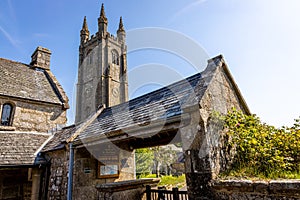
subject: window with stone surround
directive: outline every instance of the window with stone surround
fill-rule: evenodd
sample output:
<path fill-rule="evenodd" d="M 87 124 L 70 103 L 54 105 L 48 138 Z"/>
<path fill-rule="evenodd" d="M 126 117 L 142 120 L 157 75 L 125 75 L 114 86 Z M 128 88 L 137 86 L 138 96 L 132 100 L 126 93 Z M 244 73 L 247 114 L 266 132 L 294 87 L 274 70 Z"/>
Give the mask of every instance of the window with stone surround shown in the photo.
<path fill-rule="evenodd" d="M 13 106 L 13 105 L 9 103 L 4 103 L 6 104 L 3 104 L 2 108 L 1 119 L 1 123 L 0 125 L 5 126 L 11 126 L 12 122 Z"/>

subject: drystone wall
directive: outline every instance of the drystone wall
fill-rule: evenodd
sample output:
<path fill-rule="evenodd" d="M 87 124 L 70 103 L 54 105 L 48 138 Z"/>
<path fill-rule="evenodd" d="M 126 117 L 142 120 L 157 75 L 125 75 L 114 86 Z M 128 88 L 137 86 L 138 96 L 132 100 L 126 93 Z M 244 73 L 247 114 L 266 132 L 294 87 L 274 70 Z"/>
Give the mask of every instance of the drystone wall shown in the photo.
<path fill-rule="evenodd" d="M 274 181 L 276 180 L 270 181 L 261 181 L 239 180 L 227 180 L 225 181 L 216 181 L 212 184 L 213 192 L 214 190 L 215 199 L 222 200 L 300 200 L 300 180 L 286 180 Z"/>

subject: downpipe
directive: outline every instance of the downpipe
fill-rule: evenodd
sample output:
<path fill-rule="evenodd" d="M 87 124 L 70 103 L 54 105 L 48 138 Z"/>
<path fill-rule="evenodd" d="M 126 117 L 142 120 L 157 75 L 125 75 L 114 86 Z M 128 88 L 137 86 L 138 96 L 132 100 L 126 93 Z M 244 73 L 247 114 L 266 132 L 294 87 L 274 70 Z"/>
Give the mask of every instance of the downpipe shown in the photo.
<path fill-rule="evenodd" d="M 73 175 L 74 159 L 74 152 L 73 143 L 71 143 L 73 142 L 69 143 L 69 151 L 70 149 L 69 157 L 69 161 L 68 178 L 68 185 L 67 196 L 67 200 L 72 200 L 72 196 L 73 182 Z"/>

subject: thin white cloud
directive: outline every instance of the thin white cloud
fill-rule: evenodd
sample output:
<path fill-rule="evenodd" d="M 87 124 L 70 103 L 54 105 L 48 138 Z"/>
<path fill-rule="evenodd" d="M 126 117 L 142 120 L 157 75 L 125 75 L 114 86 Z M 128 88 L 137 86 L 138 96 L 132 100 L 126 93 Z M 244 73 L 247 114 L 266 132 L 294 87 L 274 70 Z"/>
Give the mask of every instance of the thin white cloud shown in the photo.
<path fill-rule="evenodd" d="M 15 40 L 6 30 L 5 32 L 5 28 L 4 30 L 0 25 L 0 32 L 2 32 L 5 37 L 14 47 L 18 48 L 18 44 L 17 40 Z"/>
<path fill-rule="evenodd" d="M 16 22 L 17 21 L 16 14 L 14 9 L 14 5 L 13 7 L 11 0 L 7 0 L 8 8 L 9 6 L 9 11 L 10 15 L 14 22 L 15 21 Z"/>
<path fill-rule="evenodd" d="M 173 21 L 180 16 L 189 11 L 195 7 L 207 1 L 208 0 L 197 0 L 187 5 L 178 11 L 172 16 L 170 21 Z"/>
<path fill-rule="evenodd" d="M 14 7 L 11 0 L 6 0 L 7 8 L 8 8 L 1 17 L 1 20 L 3 20 L 3 22 L 10 22 L 10 26 L 14 24 L 16 24 L 16 17 Z M 18 49 L 19 49 L 19 42 L 7 31 L 0 24 L 0 35 L 3 34 L 4 36 L 9 42 L 14 47 Z"/>

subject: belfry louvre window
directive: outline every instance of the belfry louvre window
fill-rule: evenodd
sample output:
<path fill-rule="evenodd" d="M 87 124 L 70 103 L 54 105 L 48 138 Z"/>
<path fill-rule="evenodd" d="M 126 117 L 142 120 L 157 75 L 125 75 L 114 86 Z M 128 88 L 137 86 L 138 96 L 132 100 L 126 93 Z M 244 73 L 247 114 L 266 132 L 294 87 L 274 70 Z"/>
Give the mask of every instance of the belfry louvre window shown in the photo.
<path fill-rule="evenodd" d="M 13 106 L 9 103 L 5 103 L 4 105 L 3 103 L 1 118 L 1 125 L 4 126 L 10 126 L 11 124 L 12 118 Z"/>
<path fill-rule="evenodd" d="M 119 58 L 118 54 L 114 49 L 112 52 L 112 63 L 118 65 L 119 65 Z"/>

